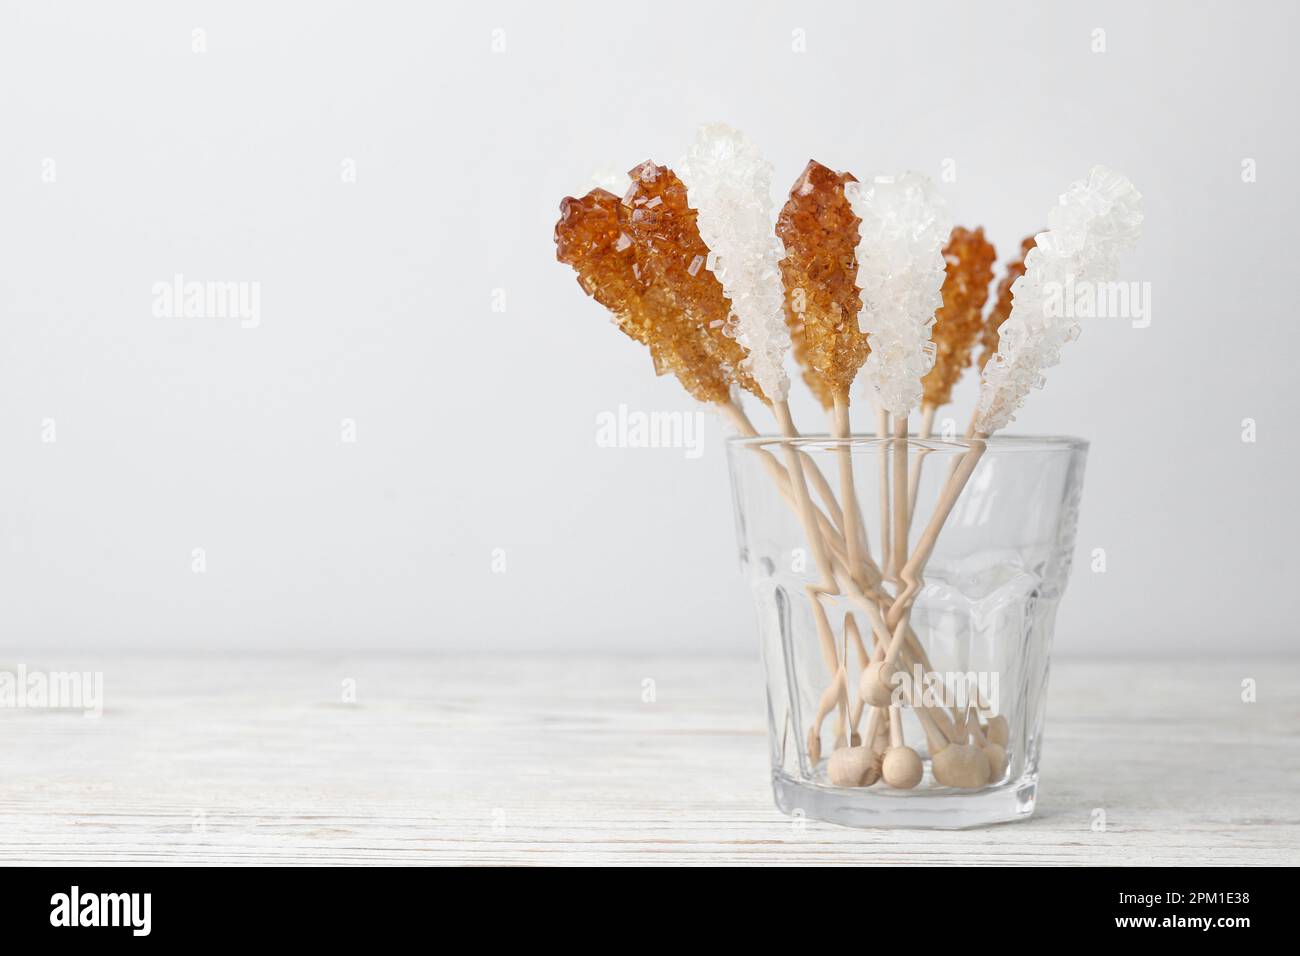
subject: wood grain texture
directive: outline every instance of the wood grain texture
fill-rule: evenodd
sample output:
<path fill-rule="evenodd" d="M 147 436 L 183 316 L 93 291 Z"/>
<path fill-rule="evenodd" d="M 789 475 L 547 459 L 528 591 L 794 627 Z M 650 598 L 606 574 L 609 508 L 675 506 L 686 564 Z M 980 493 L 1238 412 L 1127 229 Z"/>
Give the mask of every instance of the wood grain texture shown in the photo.
<path fill-rule="evenodd" d="M 0 668 L 103 671 L 105 712 L 97 719 L 66 711 L 0 709 L 0 863 L 803 864 L 827 863 L 1300 864 L 1300 660 L 1253 660 L 1181 664 L 1066 661 L 1054 664 L 1038 812 L 1029 822 L 971 831 L 856 830 L 789 820 L 774 809 L 769 791 L 764 707 L 757 663 L 752 660 L 375 657 L 351 660 L 320 657 L 91 657 L 30 655 L 0 659 Z M 1256 680 L 1258 702 L 1242 703 L 1241 681 Z M 343 703 L 343 681 L 355 681 L 356 703 Z M 1092 829 L 1094 808 L 1105 810 L 1107 830 Z M 642 700 L 646 680 L 654 681 L 654 701 Z"/>

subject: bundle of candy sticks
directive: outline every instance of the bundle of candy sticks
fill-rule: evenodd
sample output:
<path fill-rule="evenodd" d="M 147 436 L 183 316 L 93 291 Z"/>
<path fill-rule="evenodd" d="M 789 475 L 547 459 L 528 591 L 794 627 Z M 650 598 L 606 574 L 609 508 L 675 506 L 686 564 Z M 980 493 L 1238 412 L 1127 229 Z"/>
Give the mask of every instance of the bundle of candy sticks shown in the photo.
<path fill-rule="evenodd" d="M 623 198 L 601 189 L 563 200 L 555 234 L 558 260 L 575 268 L 582 288 L 609 311 L 617 327 L 649 349 L 657 374 L 673 374 L 694 398 L 712 407 L 744 437 L 759 436 L 739 398 L 746 391 L 771 412 L 782 440 L 800 438 L 789 409 L 786 354 L 792 350 L 805 382 L 825 410 L 836 449 L 839 495 L 816 463 L 791 440 L 753 447 L 804 529 L 816 574 L 807 589 L 822 655 L 831 677 L 806 740 L 808 759 L 819 766 L 825 721 L 836 712 L 835 743 L 824 768 L 831 785 L 913 788 L 924 778 L 924 760 L 904 739 L 900 705 L 912 708 L 923 730 L 934 781 L 943 787 L 976 788 L 999 781 L 1007 767 L 1008 723 L 978 699 L 966 708 L 929 706 L 895 674 L 916 667 L 933 671 L 909 618 L 939 534 L 995 431 L 1005 427 L 1079 325 L 1053 304 L 1066 282 L 1113 280 L 1119 254 L 1135 244 L 1141 225 L 1140 195 L 1126 177 L 1100 166 L 1069 188 L 1049 214 L 1049 229 L 1024 241 L 1019 259 L 1008 265 L 988 315 L 984 315 L 997 254 L 980 229 L 951 228 L 935 184 L 915 172 L 858 178 L 810 161 L 777 214 L 771 204 L 771 167 L 745 137 L 724 125 L 704 126 L 677 171 L 647 161 L 633 169 Z M 945 405 L 979 343 L 982 384 L 964 447 L 923 526 L 914 512 L 925 451 L 909 464 L 910 416 L 920 407 L 918 439 L 929 439 L 937 410 Z M 859 377 L 875 410 L 876 435 L 892 442 L 890 456 L 881 455 L 879 540 L 872 553 L 853 476 L 849 389 Z M 842 595 L 867 618 L 869 647 L 854 613 L 846 613 L 837 633 L 823 600 Z"/>

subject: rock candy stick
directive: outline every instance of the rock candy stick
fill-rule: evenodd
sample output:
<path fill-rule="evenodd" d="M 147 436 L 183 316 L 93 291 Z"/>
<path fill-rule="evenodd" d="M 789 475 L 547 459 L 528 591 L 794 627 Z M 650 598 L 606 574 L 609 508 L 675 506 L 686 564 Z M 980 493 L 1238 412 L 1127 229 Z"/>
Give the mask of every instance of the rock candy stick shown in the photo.
<path fill-rule="evenodd" d="M 945 278 L 941 289 L 942 305 L 936 314 L 932 337 L 936 348 L 934 366 L 923 380 L 922 416 L 918 436 L 924 440 L 931 436 L 934 418 L 938 409 L 951 401 L 953 387 L 970 364 L 973 347 L 984 326 L 983 309 L 988 297 L 996 254 L 994 246 L 985 239 L 982 227 L 971 230 L 956 225 L 952 231 L 943 252 L 945 263 Z M 918 453 L 910 473 L 908 499 L 908 522 L 910 527 L 923 470 L 923 463 L 930 450 L 925 448 Z"/>
<path fill-rule="evenodd" d="M 1093 281 L 1111 281 L 1118 272 L 1118 258 L 1136 243 L 1142 226 L 1141 195 L 1124 175 L 1097 165 L 1084 180 L 1072 184 L 1049 215 L 1049 230 L 1036 236 L 1036 244 L 1026 257 L 1026 272 L 1012 287 L 1014 297 L 1011 317 L 1000 327 L 998 352 L 986 368 L 972 445 L 943 490 L 933 515 L 900 576 L 905 586 L 890 609 L 885 622 L 896 631 L 879 677 L 887 681 L 901 646 L 908 613 L 922 584 L 920 574 L 957 499 L 984 452 L 988 435 L 1009 422 L 1030 388 L 1041 383 L 1042 369 L 1058 362 L 1061 345 L 1077 336 L 1078 326 L 1073 318 L 1058 314 L 1050 299 L 1073 276 Z"/>
<path fill-rule="evenodd" d="M 863 181 L 844 184 L 845 193 L 860 222 L 856 282 L 862 302 L 858 325 L 867 334 L 871 351 L 865 363 L 868 384 L 878 409 L 902 422 L 902 429 L 896 427 L 893 455 L 906 458 L 906 421 L 923 396 L 922 379 L 932 367 L 935 348 L 929 336 L 937 308 L 942 304 L 941 287 L 946 273 L 942 250 L 950 231 L 943 202 L 930 178 L 911 172 L 898 175 L 878 174 Z M 906 551 L 906 480 L 900 485 L 896 466 L 892 492 L 895 503 L 892 510 L 887 503 L 891 493 L 887 474 L 882 473 L 882 569 L 899 568 Z M 889 436 L 888 421 L 881 417 L 878 430 L 882 439 Z"/>
<path fill-rule="evenodd" d="M 785 314 L 795 357 L 813 394 L 830 414 L 832 434 L 838 440 L 837 453 L 848 567 L 857 584 L 867 591 L 878 588 L 883 574 L 871 559 L 868 542 L 857 499 L 850 442 L 852 435 L 848 406 L 851 385 L 871 349 L 858 323 L 861 301 L 856 284 L 859 220 L 844 193 L 844 183 L 857 181 L 851 174 L 839 173 L 815 161 L 810 161 L 794 184 L 779 215 L 776 230 L 786 253 L 780 264 L 785 292 Z M 850 718 L 850 733 L 832 757 L 832 766 L 853 745 L 852 730 L 859 722 L 863 706 L 857 701 Z M 835 680 L 844 682 L 847 695 L 847 653 Z M 857 633 L 852 616 L 846 614 L 845 633 Z"/>
<path fill-rule="evenodd" d="M 856 285 L 859 220 L 845 195 L 844 184 L 857 181 L 851 174 L 838 172 L 811 160 L 794 184 L 777 220 L 776 231 L 786 251 L 780 264 L 785 290 L 785 316 L 796 358 L 803 369 L 803 377 L 823 407 L 831 413 L 832 433 L 844 443 L 838 447 L 841 492 L 845 514 L 845 533 L 851 565 L 863 586 L 875 586 L 881 577 L 870 556 L 852 477 L 851 430 L 848 408 L 850 386 L 871 350 L 866 335 L 857 324 L 862 302 Z"/>

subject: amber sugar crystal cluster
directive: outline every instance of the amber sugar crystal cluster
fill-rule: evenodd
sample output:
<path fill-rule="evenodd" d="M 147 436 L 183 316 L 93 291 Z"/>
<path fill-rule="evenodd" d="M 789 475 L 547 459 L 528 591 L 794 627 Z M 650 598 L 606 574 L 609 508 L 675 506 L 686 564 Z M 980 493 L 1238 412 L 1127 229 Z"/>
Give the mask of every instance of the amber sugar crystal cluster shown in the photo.
<path fill-rule="evenodd" d="M 787 254 L 780 264 L 784 282 L 786 317 L 796 358 L 802 368 L 805 381 L 824 408 L 830 408 L 836 398 L 847 399 L 849 387 L 871 351 L 866 334 L 860 330 L 858 316 L 863 304 L 855 283 L 860 219 L 855 215 L 843 189 L 846 182 L 857 182 L 851 174 L 838 172 L 811 160 L 793 187 L 775 226 Z"/>
<path fill-rule="evenodd" d="M 564 198 L 555 231 L 558 260 L 576 269 L 580 286 L 610 312 L 616 325 L 629 336 L 649 348 L 656 374 L 674 374 L 692 397 L 707 403 L 728 401 L 733 376 L 728 366 L 713 356 L 709 337 L 691 324 L 681 312 L 676 298 L 649 282 L 636 254 L 630 226 L 630 210 L 619 197 L 597 188 L 581 198 Z"/>
<path fill-rule="evenodd" d="M 937 313 L 932 339 L 936 346 L 934 368 L 923 378 L 924 404 L 936 408 L 950 402 L 954 385 L 971 362 L 972 349 L 984 326 L 983 309 L 988 297 L 996 255 L 995 247 L 986 240 L 982 228 L 971 230 L 958 226 L 953 229 L 943 253 L 945 261 L 945 277 L 942 289 L 943 304 Z"/>
<path fill-rule="evenodd" d="M 689 205 L 685 185 L 671 169 L 646 161 L 629 172 L 632 184 L 623 202 L 628 210 L 628 224 L 640 275 L 676 307 L 688 327 L 692 328 L 706 354 L 736 383 L 764 401 L 762 392 L 741 366 L 746 351 L 735 339 L 731 304 L 718 280 L 708 265 L 709 251 L 700 234 L 694 209 Z"/>
<path fill-rule="evenodd" d="M 1019 259 L 1008 264 L 1006 274 L 999 283 L 996 298 L 982 331 L 980 342 L 982 349 L 978 364 L 981 372 L 998 349 L 999 343 L 998 329 L 1010 315 L 1013 303 L 1012 286 L 1017 279 L 1026 273 L 1025 258 L 1036 243 L 1036 237 L 1031 235 L 1022 241 Z"/>
<path fill-rule="evenodd" d="M 575 268 L 581 288 L 609 310 L 620 329 L 649 348 L 657 374 L 674 374 L 693 397 L 706 403 L 727 403 L 733 383 L 759 394 L 751 378 L 739 367 L 746 353 L 732 335 L 731 306 L 718 280 L 706 266 L 709 252 L 699 234 L 694 211 L 687 203 L 685 187 L 671 170 L 648 161 L 631 170 L 632 185 L 623 200 L 599 188 L 579 199 L 565 198 L 555 232 L 558 260 Z"/>

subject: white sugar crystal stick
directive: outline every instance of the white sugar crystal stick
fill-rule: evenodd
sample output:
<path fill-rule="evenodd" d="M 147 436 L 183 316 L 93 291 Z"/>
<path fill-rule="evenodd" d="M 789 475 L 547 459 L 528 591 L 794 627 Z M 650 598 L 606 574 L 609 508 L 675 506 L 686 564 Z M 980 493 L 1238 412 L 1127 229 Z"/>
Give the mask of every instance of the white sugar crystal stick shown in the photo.
<path fill-rule="evenodd" d="M 922 379 L 933 367 L 935 347 L 930 339 L 936 311 L 942 304 L 942 286 L 946 274 L 943 250 L 952 229 L 934 182 L 920 173 L 908 172 L 897 175 L 878 174 L 845 185 L 845 195 L 859 220 L 858 269 L 856 283 L 861 293 L 860 329 L 867 334 L 871 350 L 864 367 L 866 380 L 880 415 L 878 432 L 882 439 L 890 435 L 884 413 L 894 416 L 895 465 L 892 493 L 896 504 L 891 510 L 888 474 L 881 473 L 881 568 L 895 576 L 906 560 L 907 534 L 905 507 L 908 415 L 923 398 Z"/>
<path fill-rule="evenodd" d="M 678 175 L 686 186 L 688 201 L 697 214 L 697 228 L 710 253 L 707 267 L 715 274 L 731 303 L 735 338 L 748 351 L 743 363 L 771 404 L 783 436 L 798 437 L 786 402 L 790 385 L 783 362 L 792 344 L 784 313 L 784 294 L 779 266 L 785 250 L 775 234 L 771 186 L 772 168 L 753 143 L 736 130 L 722 123 L 702 126 L 684 160 L 679 164 Z M 784 445 L 788 469 L 808 538 L 823 577 L 822 591 L 837 594 L 833 571 L 811 508 L 804 471 L 793 445 Z"/>
<path fill-rule="evenodd" d="M 1079 334 L 1079 322 L 1065 300 L 1077 287 L 1113 281 L 1118 272 L 1118 257 L 1137 243 L 1143 218 L 1140 193 L 1126 177 L 1104 166 L 1094 166 L 1087 178 L 1072 184 L 1049 214 L 1049 230 L 1036 236 L 1036 245 L 1025 258 L 1026 273 L 1014 283 L 1012 312 L 999 329 L 999 349 L 987 364 L 976 411 L 974 431 L 985 436 L 1009 424 L 1032 388 L 1043 385 L 1043 370 L 1059 362 L 1061 348 Z"/>
<path fill-rule="evenodd" d="M 782 280 L 778 263 L 784 256 L 784 249 L 775 234 L 771 190 L 772 166 L 743 134 L 722 123 L 703 126 L 677 172 L 686 186 L 689 203 L 696 210 L 699 233 L 712 254 L 708 266 L 717 277 L 731 302 L 736 339 L 747 351 L 746 368 L 772 404 L 785 402 L 790 387 L 783 361 L 792 344 L 785 320 Z"/>
<path fill-rule="evenodd" d="M 696 211 L 699 234 L 711 252 L 706 266 L 714 273 L 731 303 L 735 339 L 747 350 L 744 366 L 769 401 L 784 437 L 798 437 L 787 403 L 789 383 L 783 362 L 792 344 L 784 313 L 784 293 L 779 265 L 785 250 L 775 234 L 771 189 L 772 167 L 740 132 L 720 123 L 702 127 L 677 172 L 687 189 L 688 202 Z M 806 587 L 827 667 L 833 676 L 842 668 L 831 627 L 820 596 L 839 593 L 834 572 L 810 499 L 805 472 L 794 444 L 782 443 L 787 469 L 805 533 L 822 577 L 821 584 Z M 818 761 L 820 748 L 819 728 L 810 728 L 808 746 L 811 760 Z M 837 695 L 843 724 L 848 701 L 846 692 Z"/>
<path fill-rule="evenodd" d="M 891 607 L 885 623 L 896 630 L 879 677 L 886 681 L 902 646 L 907 616 L 922 584 L 920 576 L 950 513 L 986 448 L 987 435 L 1009 423 L 1030 389 L 1042 383 L 1042 369 L 1058 363 L 1061 345 L 1077 336 L 1079 324 L 1061 306 L 1060 297 L 1070 283 L 1112 281 L 1117 272 L 1119 255 L 1131 249 L 1139 237 L 1142 220 L 1141 195 L 1125 176 L 1099 165 L 1083 180 L 1072 184 L 1049 215 L 1049 230 L 1036 236 L 1037 244 L 1026 259 L 1026 272 L 1013 286 L 1013 311 L 1000 328 L 999 350 L 986 368 L 975 421 L 974 439 L 942 492 L 930 520 L 908 562 L 898 574 L 905 587 Z"/>
<path fill-rule="evenodd" d="M 861 219 L 857 282 L 863 303 L 858 322 L 872 348 L 864 368 L 876 405 L 895 417 L 906 418 L 923 397 L 922 379 L 933 366 L 935 349 L 930 337 L 936 310 L 943 304 L 941 291 L 945 275 L 944 248 L 951 230 L 942 199 L 932 181 L 921 173 L 909 172 L 898 175 L 876 175 L 844 187 L 854 213 Z"/>

